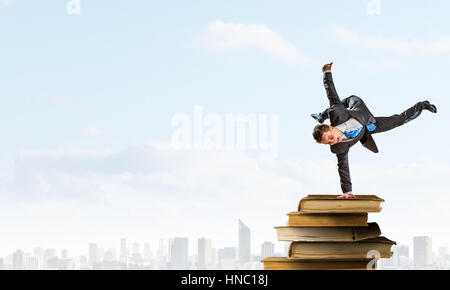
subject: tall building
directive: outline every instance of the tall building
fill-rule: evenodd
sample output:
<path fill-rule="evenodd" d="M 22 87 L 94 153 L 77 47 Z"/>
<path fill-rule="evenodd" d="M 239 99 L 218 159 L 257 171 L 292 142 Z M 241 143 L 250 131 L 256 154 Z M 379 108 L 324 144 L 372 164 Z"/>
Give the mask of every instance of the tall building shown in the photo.
<path fill-rule="evenodd" d="M 440 247 L 438 250 L 438 254 L 440 258 L 445 258 L 449 255 L 449 251 L 448 247 Z"/>
<path fill-rule="evenodd" d="M 61 252 L 61 258 L 64 259 L 68 259 L 70 256 L 70 251 L 67 249 L 62 249 Z"/>
<path fill-rule="evenodd" d="M 96 263 L 100 263 L 103 262 L 104 257 L 105 253 L 105 248 L 103 247 L 97 247 L 96 254 Z"/>
<path fill-rule="evenodd" d="M 129 248 L 128 243 L 126 239 L 121 239 L 120 242 L 120 254 L 119 252 L 120 258 L 120 262 L 125 264 L 128 263 L 129 253 Z"/>
<path fill-rule="evenodd" d="M 142 253 L 140 251 L 140 243 L 133 243 L 132 246 L 132 254 L 138 254 Z"/>
<path fill-rule="evenodd" d="M 430 269 L 433 263 L 432 257 L 432 241 L 431 237 L 425 236 L 417 236 L 415 237 L 414 238 L 414 269 Z"/>
<path fill-rule="evenodd" d="M 262 259 L 273 256 L 274 254 L 274 245 L 272 242 L 266 241 L 261 246 L 261 259 Z"/>
<path fill-rule="evenodd" d="M 77 269 L 84 269 L 82 270 L 88 269 L 88 260 L 86 256 L 81 255 L 81 256 L 76 257 L 75 262 Z"/>
<path fill-rule="evenodd" d="M 251 233 L 249 227 L 248 227 L 240 220 L 239 219 L 238 232 L 238 252 L 239 262 L 242 263 L 249 262 L 251 257 L 251 246 L 250 248 L 251 240 Z"/>
<path fill-rule="evenodd" d="M 25 257 L 24 252 L 19 249 L 13 253 L 12 260 L 12 269 L 15 270 L 24 270 L 25 268 Z"/>
<path fill-rule="evenodd" d="M 166 245 L 166 243 L 163 239 L 159 239 L 157 254 L 158 257 L 167 257 L 168 255 L 168 249 Z"/>
<path fill-rule="evenodd" d="M 61 270 L 70 270 L 74 269 L 75 265 L 74 260 L 71 258 L 62 258 L 58 260 L 58 269 Z"/>
<path fill-rule="evenodd" d="M 36 256 L 27 256 L 25 259 L 25 269 L 28 270 L 39 270 L 40 268 L 39 258 Z"/>
<path fill-rule="evenodd" d="M 400 256 L 409 258 L 409 246 L 407 245 L 400 245 L 402 246 L 398 246 L 396 247 L 398 254 L 399 258 Z"/>
<path fill-rule="evenodd" d="M 53 257 L 48 259 L 46 269 L 53 270 L 57 270 L 59 268 L 60 260 L 58 256 L 53 256 Z"/>
<path fill-rule="evenodd" d="M 237 249 L 234 247 L 226 247 L 218 250 L 218 261 L 220 269 L 225 270 L 235 270 L 236 268 L 237 254 Z"/>
<path fill-rule="evenodd" d="M 188 238 L 184 237 L 178 237 L 170 239 L 170 247 L 169 245 L 170 252 L 170 256 L 169 269 L 186 270 L 187 270 L 189 265 L 188 262 Z"/>
<path fill-rule="evenodd" d="M 44 269 L 47 269 L 49 264 L 49 260 L 55 257 L 56 257 L 56 251 L 57 250 L 49 248 L 51 249 L 45 249 L 43 253 L 43 258 L 42 265 Z"/>
<path fill-rule="evenodd" d="M 198 261 L 197 268 L 200 270 L 205 270 L 209 268 L 213 263 L 213 257 L 212 244 L 211 240 L 204 238 L 206 237 L 201 237 L 203 238 L 198 239 Z"/>
<path fill-rule="evenodd" d="M 396 246 L 397 256 L 397 268 L 400 269 L 410 269 L 410 263 L 409 246 L 407 245 Z"/>
<path fill-rule="evenodd" d="M 145 261 L 148 262 L 152 259 L 152 257 L 151 244 L 149 243 L 144 243 L 144 248 L 143 253 L 144 257 L 143 255 Z"/>
<path fill-rule="evenodd" d="M 167 269 L 168 265 L 168 247 L 165 245 L 167 244 L 164 239 L 159 239 L 157 254 L 157 268 L 163 270 Z"/>
<path fill-rule="evenodd" d="M 110 262 L 114 260 L 114 255 L 112 250 L 114 249 L 109 249 L 105 252 L 103 260 L 105 262 Z"/>
<path fill-rule="evenodd" d="M 108 248 L 105 252 L 104 254 L 103 261 L 107 261 L 109 262 L 113 261 L 117 261 L 116 258 L 117 258 L 116 254 L 117 250 L 114 248 Z"/>
<path fill-rule="evenodd" d="M 439 269 L 448 269 L 450 265 L 450 261 L 449 250 L 447 247 L 439 247 L 438 252 L 438 256 L 437 261 Z"/>
<path fill-rule="evenodd" d="M 92 266 L 98 262 L 97 252 L 98 248 L 97 249 L 97 244 L 93 243 L 90 243 L 89 246 L 88 262 L 90 266 Z"/>
<path fill-rule="evenodd" d="M 43 269 L 45 265 L 44 264 L 44 248 L 40 247 L 36 247 L 34 248 L 33 249 L 33 256 L 34 256 L 38 257 L 39 261 L 40 270 L 41 269 Z"/>

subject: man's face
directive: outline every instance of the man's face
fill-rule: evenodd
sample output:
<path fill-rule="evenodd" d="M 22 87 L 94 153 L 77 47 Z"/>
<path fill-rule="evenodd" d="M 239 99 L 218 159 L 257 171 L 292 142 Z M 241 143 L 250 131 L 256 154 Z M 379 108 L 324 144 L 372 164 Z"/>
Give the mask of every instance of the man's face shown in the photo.
<path fill-rule="evenodd" d="M 335 128 L 331 126 L 330 125 L 330 130 L 326 132 L 325 131 L 322 135 L 321 143 L 324 144 L 333 145 L 338 143 L 342 141 L 342 137 L 339 131 Z"/>

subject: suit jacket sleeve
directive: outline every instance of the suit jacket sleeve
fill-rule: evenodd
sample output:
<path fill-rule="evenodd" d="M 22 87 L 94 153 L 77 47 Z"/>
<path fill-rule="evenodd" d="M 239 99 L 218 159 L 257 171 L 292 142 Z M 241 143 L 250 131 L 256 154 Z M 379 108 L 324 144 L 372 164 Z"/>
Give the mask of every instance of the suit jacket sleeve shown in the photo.
<path fill-rule="evenodd" d="M 343 193 L 351 192 L 352 190 L 352 186 L 349 168 L 348 159 L 348 150 L 349 152 L 348 148 L 347 150 L 341 153 L 336 154 L 338 162 L 338 170 L 340 178 L 341 190 L 342 188 Z"/>
<path fill-rule="evenodd" d="M 334 105 L 340 105 L 342 104 L 340 99 L 335 88 L 331 72 L 325 72 L 323 78 L 324 86 L 330 103 L 330 107 Z"/>

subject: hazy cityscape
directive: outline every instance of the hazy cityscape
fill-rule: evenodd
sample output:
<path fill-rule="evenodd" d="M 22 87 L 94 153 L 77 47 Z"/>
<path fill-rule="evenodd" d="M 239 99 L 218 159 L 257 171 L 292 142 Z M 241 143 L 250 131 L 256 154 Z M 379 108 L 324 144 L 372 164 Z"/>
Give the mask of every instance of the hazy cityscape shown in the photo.
<path fill-rule="evenodd" d="M 36 247 L 29 252 L 18 249 L 6 257 L 0 258 L 0 270 L 7 270 L 157 270 L 262 270 L 263 266 L 260 260 L 270 256 L 287 256 L 289 246 L 289 242 L 285 242 L 283 253 L 273 251 L 275 247 L 274 243 L 267 241 L 262 243 L 259 249 L 251 249 L 251 230 L 239 219 L 238 224 L 238 243 L 235 247 L 213 248 L 212 240 L 202 237 L 196 240 L 197 252 L 193 255 L 189 255 L 189 239 L 185 237 L 176 237 L 166 240 L 160 239 L 158 245 L 131 242 L 125 239 L 120 239 L 118 248 L 105 248 L 95 243 L 88 243 L 86 255 L 72 256 L 70 249 L 63 249 L 59 252 L 55 249 L 50 248 Z M 436 254 L 432 247 L 432 238 L 427 236 L 418 236 L 413 238 L 413 245 L 411 249 L 409 245 L 399 245 L 393 247 L 393 256 L 389 259 L 381 259 L 378 263 L 378 269 L 393 270 L 438 269 L 450 269 L 450 255 L 448 247 L 440 247 Z"/>

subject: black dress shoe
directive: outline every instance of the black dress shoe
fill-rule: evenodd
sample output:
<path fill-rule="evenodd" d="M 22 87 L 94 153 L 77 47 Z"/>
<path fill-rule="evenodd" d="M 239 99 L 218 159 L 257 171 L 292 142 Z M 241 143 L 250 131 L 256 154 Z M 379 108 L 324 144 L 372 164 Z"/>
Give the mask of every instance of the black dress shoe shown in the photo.
<path fill-rule="evenodd" d="M 320 113 L 318 114 L 311 114 L 311 117 L 315 119 L 315 120 L 321 124 L 324 122 L 323 115 L 324 114 Z"/>
<path fill-rule="evenodd" d="M 430 103 L 428 100 L 423 102 L 423 109 L 425 109 L 433 113 L 437 113 L 437 109 L 435 105 L 434 104 L 430 104 Z"/>

